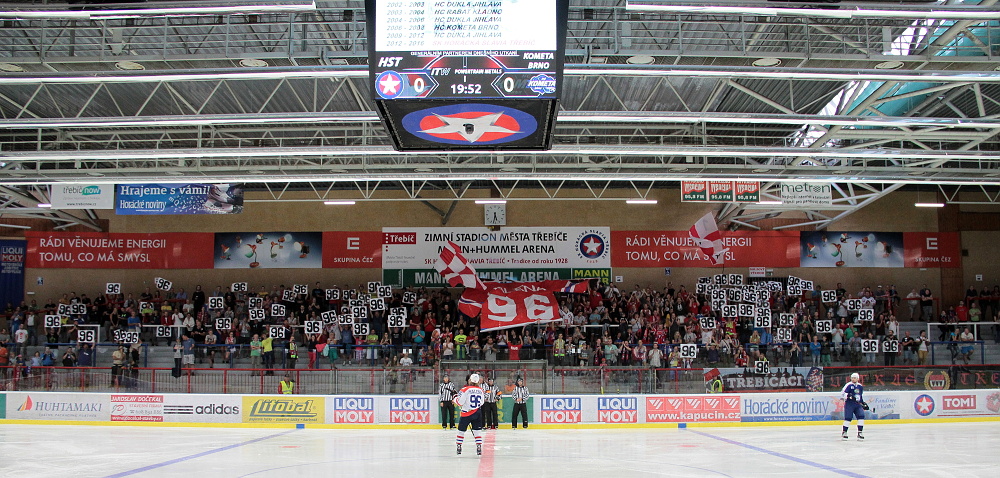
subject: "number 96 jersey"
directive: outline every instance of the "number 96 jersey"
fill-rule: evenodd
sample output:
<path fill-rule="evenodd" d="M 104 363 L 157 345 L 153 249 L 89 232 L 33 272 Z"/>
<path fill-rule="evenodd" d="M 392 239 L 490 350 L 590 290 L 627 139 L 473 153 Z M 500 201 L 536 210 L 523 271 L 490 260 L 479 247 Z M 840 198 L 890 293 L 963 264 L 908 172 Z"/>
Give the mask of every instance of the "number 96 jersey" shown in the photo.
<path fill-rule="evenodd" d="M 470 385 L 462 388 L 454 401 L 461 407 L 461 416 L 464 417 L 470 416 L 479 411 L 485 401 L 485 394 L 481 388 L 477 386 Z"/>

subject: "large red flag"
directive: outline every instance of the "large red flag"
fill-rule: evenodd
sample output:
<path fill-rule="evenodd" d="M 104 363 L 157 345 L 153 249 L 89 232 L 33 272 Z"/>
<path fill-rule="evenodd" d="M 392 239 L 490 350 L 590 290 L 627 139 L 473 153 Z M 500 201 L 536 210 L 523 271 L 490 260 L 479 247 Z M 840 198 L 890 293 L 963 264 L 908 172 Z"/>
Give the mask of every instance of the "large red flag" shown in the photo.
<path fill-rule="evenodd" d="M 435 269 L 445 278 L 449 285 L 453 286 L 457 286 L 461 285 L 467 288 L 482 289 L 486 287 L 478 277 L 475 269 L 469 265 L 467 260 L 462 254 L 459 246 L 453 242 L 449 241 L 442 249 L 438 260 L 435 265 Z"/>
<path fill-rule="evenodd" d="M 697 244 L 708 257 L 712 264 L 716 265 L 724 262 L 724 257 L 728 249 L 723 246 L 721 234 L 716 223 L 712 213 L 708 213 L 698 220 L 689 230 L 689 235 L 695 240 Z"/>

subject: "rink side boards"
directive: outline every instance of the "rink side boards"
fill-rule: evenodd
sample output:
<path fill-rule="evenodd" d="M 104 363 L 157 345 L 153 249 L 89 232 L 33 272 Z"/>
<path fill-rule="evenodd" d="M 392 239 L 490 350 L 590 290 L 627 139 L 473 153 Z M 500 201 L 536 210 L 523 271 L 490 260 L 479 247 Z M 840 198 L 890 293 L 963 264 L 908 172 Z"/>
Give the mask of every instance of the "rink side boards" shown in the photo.
<path fill-rule="evenodd" d="M 394 396 L 353 395 L 349 396 L 169 394 L 26 392 L 0 392 L 2 424 L 131 425 L 181 427 L 376 429 L 421 428 L 434 429 L 440 426 L 437 397 L 432 395 Z M 803 393 L 667 395 L 535 395 L 530 427 L 544 429 L 595 428 L 658 428 L 828 425 L 841 424 L 843 407 L 836 392 Z M 866 425 L 880 423 L 1000 421 L 1000 389 L 976 390 L 868 392 L 865 397 L 872 409 L 866 413 Z"/>

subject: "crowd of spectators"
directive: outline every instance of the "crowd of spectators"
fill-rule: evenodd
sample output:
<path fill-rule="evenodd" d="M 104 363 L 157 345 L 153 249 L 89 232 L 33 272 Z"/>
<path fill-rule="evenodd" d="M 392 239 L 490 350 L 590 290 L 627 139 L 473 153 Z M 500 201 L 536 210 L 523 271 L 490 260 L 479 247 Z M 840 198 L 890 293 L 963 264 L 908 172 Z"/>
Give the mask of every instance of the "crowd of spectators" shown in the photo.
<path fill-rule="evenodd" d="M 979 291 L 970 287 L 963 302 L 935 313 L 934 294 L 925 286 L 903 297 L 894 286 L 864 287 L 853 293 L 837 283 L 835 302 L 821 302 L 820 287 L 793 298 L 780 290 L 769 293 L 768 306 L 773 314 L 794 313 L 790 343 L 776 343 L 772 328 L 754 328 L 752 319 L 722 319 L 706 296 L 669 283 L 661 289 L 638 286 L 624 291 L 615 284 L 602 284 L 585 294 L 562 294 L 559 298 L 561 322 L 481 333 L 476 320 L 457 311 L 458 289 L 398 289 L 387 301 L 387 308 L 406 307 L 408 327 L 388 328 L 385 310 L 368 313 L 369 334 L 355 337 L 353 326 L 325 322 L 319 334 L 304 334 L 303 323 L 322 320 L 323 311 L 341 311 L 346 299 L 328 300 L 326 290 L 318 281 L 311 290 L 286 301 L 284 284 L 248 292 L 236 292 L 217 286 L 209 293 L 198 284 L 189 294 L 183 287 L 169 293 L 149 288 L 140 293 L 78 295 L 72 292 L 43 303 L 8 304 L 0 333 L 0 366 L 92 365 L 93 346 L 75 343 L 78 331 L 99 324 L 102 342 L 114 342 L 121 331 L 139 332 L 141 342 L 129 345 L 131 351 L 142 345 L 173 347 L 180 366 L 193 366 L 196 361 L 214 368 L 216 361 L 232 366 L 235 357 L 248 358 L 250 367 L 269 369 L 276 366 L 320 368 L 340 363 L 432 365 L 441 360 L 547 360 L 555 366 L 613 366 L 692 367 L 692 360 L 680 358 L 678 344 L 689 343 L 699 345 L 699 362 L 709 365 L 742 366 L 761 359 L 792 365 L 829 365 L 835 360 L 858 365 L 874 365 L 875 353 L 861 353 L 861 339 L 899 340 L 899 354 L 885 354 L 885 364 L 926 363 L 928 336 L 900 335 L 897 314 L 908 309 L 910 320 L 942 321 L 940 341 L 972 342 L 975 336 L 953 325 L 995 318 L 1000 308 L 1000 286 Z M 46 327 L 41 318 L 56 311 L 60 304 L 84 304 L 86 313 L 62 316 L 58 327 Z M 262 298 L 264 319 L 250 321 L 247 305 L 250 296 Z M 861 322 L 846 301 L 859 298 L 862 309 L 872 309 L 874 320 Z M 831 319 L 835 325 L 831 333 L 816 333 L 816 320 Z M 702 328 L 700 317 L 716 317 L 717 328 Z M 209 309 L 209 297 L 223 297 L 223 308 Z M 285 315 L 272 316 L 271 304 L 285 305 Z M 402 303 L 403 292 L 416 292 L 414 304 Z M 216 327 L 218 318 L 231 318 L 226 328 Z M 29 355 L 28 346 L 46 346 L 44 350 Z M 971 355 L 963 344 L 961 356 L 967 360 Z M 56 344 L 68 344 L 60 354 Z M 363 283 L 354 290 L 369 290 Z"/>

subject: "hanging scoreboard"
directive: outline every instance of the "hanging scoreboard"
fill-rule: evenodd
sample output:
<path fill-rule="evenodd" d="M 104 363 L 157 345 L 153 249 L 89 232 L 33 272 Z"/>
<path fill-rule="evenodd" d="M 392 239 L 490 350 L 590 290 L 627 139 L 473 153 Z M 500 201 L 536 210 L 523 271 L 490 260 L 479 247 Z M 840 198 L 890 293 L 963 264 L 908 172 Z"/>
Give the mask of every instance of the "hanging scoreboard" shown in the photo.
<path fill-rule="evenodd" d="M 370 83 L 375 104 L 398 150 L 479 149 L 548 149 L 562 83 L 568 4 L 567 0 L 366 0 Z"/>

